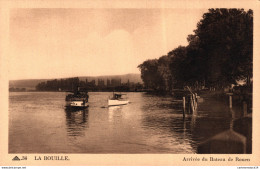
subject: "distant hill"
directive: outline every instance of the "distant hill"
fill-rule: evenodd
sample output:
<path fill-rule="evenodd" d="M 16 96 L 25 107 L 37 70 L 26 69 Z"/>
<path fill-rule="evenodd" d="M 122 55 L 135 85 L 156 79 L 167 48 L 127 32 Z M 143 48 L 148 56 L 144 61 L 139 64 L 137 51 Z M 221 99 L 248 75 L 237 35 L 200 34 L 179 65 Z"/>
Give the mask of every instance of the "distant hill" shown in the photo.
<path fill-rule="evenodd" d="M 120 78 L 122 83 L 126 83 L 129 79 L 130 82 L 138 83 L 142 83 L 141 76 L 140 74 L 126 74 L 124 75 L 115 75 L 97 76 L 82 76 L 78 78 L 82 81 L 84 81 L 87 79 L 90 83 L 90 81 L 95 80 L 97 84 L 97 80 L 99 79 L 102 79 L 106 81 L 108 79 L 118 79 Z M 56 78 L 54 78 L 52 79 L 34 79 L 16 80 L 10 80 L 9 83 L 9 87 L 19 88 L 34 89 L 35 89 L 36 85 L 42 82 L 45 82 L 49 80 L 53 80 Z M 57 78 L 55 79 L 67 79 L 65 78 Z M 70 78 L 69 76 L 68 78 Z"/>
<path fill-rule="evenodd" d="M 10 80 L 9 83 L 9 88 L 13 87 L 16 88 L 22 88 L 31 89 L 35 89 L 35 86 L 40 83 L 43 82 L 48 81 L 46 80 L 51 80 L 49 79 L 27 79 L 23 80 Z"/>

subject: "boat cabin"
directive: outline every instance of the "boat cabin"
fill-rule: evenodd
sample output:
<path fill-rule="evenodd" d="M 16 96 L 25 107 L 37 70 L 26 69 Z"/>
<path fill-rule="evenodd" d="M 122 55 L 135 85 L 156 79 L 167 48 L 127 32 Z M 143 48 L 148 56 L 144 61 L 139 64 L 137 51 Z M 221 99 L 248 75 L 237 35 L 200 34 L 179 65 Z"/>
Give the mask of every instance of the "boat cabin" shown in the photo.
<path fill-rule="evenodd" d="M 117 93 L 113 94 L 113 95 L 112 99 L 119 100 L 119 99 L 123 99 L 122 96 L 127 94 L 120 94 Z"/>
<path fill-rule="evenodd" d="M 68 94 L 65 99 L 65 101 L 84 101 L 88 102 L 88 97 L 89 99 L 88 92 L 81 92 L 77 90 L 78 91 L 74 91 L 73 94 Z"/>

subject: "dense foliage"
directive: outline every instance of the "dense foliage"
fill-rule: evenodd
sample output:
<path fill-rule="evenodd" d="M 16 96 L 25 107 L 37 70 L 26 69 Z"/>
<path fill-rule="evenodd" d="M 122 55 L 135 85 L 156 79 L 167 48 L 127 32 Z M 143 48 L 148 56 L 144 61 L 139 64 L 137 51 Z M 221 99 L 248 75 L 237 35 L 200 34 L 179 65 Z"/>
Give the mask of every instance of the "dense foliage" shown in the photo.
<path fill-rule="evenodd" d="M 197 28 L 192 35 L 188 35 L 187 39 L 189 43 L 187 46 L 181 46 L 171 51 L 165 56 L 160 57 L 159 59 L 147 60 L 138 66 L 141 72 L 141 76 L 145 86 L 152 89 L 159 90 L 171 90 L 175 88 L 182 88 L 187 85 L 197 88 L 201 88 L 203 86 L 221 89 L 232 84 L 235 84 L 239 81 L 245 81 L 248 86 L 250 86 L 252 77 L 253 41 L 253 11 L 251 10 L 246 11 L 243 9 L 209 9 L 207 13 L 204 13 L 203 18 L 197 23 Z"/>

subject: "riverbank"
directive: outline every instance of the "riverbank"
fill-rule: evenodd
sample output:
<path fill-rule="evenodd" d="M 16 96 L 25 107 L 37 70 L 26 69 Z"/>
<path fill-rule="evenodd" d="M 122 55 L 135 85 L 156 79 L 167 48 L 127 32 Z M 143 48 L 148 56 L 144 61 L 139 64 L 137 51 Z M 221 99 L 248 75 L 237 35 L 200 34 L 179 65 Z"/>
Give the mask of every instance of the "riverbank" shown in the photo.
<path fill-rule="evenodd" d="M 224 117 L 230 121 L 230 128 L 224 131 L 218 130 L 218 124 L 212 123 L 213 124 L 203 125 L 200 129 L 201 132 L 208 132 L 207 137 L 204 142 L 199 145 L 205 148 L 199 148 L 198 153 L 210 153 L 214 152 L 217 146 L 219 147 L 216 153 L 239 153 L 237 154 L 246 153 L 252 153 L 252 97 L 250 101 L 250 94 L 246 96 L 244 95 L 238 95 L 231 93 L 226 94 L 214 92 L 208 92 L 206 93 L 201 93 L 200 98 L 198 101 L 198 107 L 196 116 L 206 116 L 211 118 L 215 118 Z M 241 144 L 234 149 L 230 148 L 235 144 L 239 144 L 237 143 Z M 221 144 L 229 145 L 228 147 L 224 146 L 218 146 Z M 240 137 L 234 137 L 238 135 Z"/>

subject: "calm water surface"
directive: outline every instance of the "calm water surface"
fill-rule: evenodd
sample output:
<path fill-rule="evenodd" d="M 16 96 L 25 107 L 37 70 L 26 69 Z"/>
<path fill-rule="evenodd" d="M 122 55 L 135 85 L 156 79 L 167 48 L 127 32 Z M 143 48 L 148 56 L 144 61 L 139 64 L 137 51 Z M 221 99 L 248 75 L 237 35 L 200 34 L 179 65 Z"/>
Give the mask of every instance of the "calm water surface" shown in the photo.
<path fill-rule="evenodd" d="M 113 93 L 97 92 L 89 92 L 89 101 L 90 107 L 83 111 L 69 112 L 64 109 L 66 93 L 60 92 L 10 92 L 9 97 L 9 153 L 175 153 L 196 153 L 198 144 L 213 135 L 229 128 L 230 119 L 228 114 L 209 115 L 211 112 L 203 111 L 199 111 L 197 115 L 189 116 L 183 119 L 181 105 L 171 97 L 166 97 L 150 95 L 145 93 L 126 93 L 131 103 L 123 106 L 107 107 L 107 98 Z"/>

